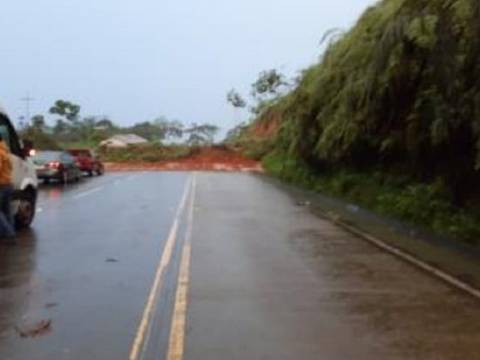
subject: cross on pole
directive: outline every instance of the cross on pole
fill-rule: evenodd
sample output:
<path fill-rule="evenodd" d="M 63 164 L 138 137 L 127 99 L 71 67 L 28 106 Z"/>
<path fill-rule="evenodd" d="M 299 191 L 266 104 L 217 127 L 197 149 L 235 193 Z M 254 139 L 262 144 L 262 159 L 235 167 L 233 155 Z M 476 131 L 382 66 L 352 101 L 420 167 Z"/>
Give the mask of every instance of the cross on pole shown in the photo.
<path fill-rule="evenodd" d="M 21 101 L 25 103 L 25 115 L 23 120 L 24 124 L 21 124 L 21 127 L 24 127 L 30 120 L 30 111 L 31 107 L 30 106 L 31 104 L 35 99 L 30 96 L 28 92 L 27 95 L 27 96 L 20 99 Z"/>

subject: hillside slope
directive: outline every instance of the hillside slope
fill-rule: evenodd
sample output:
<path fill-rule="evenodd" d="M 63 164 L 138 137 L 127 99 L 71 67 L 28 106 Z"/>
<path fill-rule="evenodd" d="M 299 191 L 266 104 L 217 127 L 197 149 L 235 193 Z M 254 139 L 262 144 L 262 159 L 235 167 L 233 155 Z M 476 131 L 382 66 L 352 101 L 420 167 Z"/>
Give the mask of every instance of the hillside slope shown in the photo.
<path fill-rule="evenodd" d="M 270 114 L 275 111 L 280 123 L 273 146 L 274 150 L 266 159 L 267 168 L 297 182 L 305 182 L 318 189 L 347 197 L 374 208 L 458 237 L 473 239 L 480 235 L 480 227 L 477 216 L 480 176 L 480 24 L 480 2 L 476 0 L 384 0 L 367 10 L 351 30 L 338 36 L 329 46 L 319 63 L 304 71 L 298 86 L 267 110 Z M 261 115 L 256 124 L 264 120 Z"/>

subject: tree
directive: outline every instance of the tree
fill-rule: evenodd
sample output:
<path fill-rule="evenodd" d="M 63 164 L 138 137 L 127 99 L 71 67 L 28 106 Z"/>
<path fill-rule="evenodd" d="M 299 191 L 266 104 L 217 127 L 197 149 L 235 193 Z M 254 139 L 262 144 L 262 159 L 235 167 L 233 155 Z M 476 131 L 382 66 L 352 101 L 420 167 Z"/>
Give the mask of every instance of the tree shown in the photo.
<path fill-rule="evenodd" d="M 115 129 L 116 127 L 112 121 L 108 118 L 107 117 L 103 117 L 96 122 L 96 126 L 97 130 L 103 130 L 107 132 L 109 132 Z"/>
<path fill-rule="evenodd" d="M 145 121 L 143 122 L 137 123 L 130 127 L 123 130 L 123 132 L 130 132 L 149 140 L 150 141 L 161 141 L 165 137 L 163 129 L 157 126 L 153 123 L 149 121 Z"/>
<path fill-rule="evenodd" d="M 254 100 L 254 104 L 249 107 L 249 111 L 256 116 L 260 114 L 263 110 L 273 104 L 279 97 L 282 93 L 282 88 L 289 86 L 289 83 L 286 81 L 285 76 L 275 69 L 263 71 L 258 75 L 257 79 L 251 86 L 251 91 L 250 93 Z M 227 93 L 227 102 L 231 104 L 236 109 L 245 108 L 248 104 L 234 88 Z"/>
<path fill-rule="evenodd" d="M 36 115 L 32 117 L 32 127 L 40 131 L 44 131 L 46 127 L 46 124 L 45 119 L 43 115 Z"/>
<path fill-rule="evenodd" d="M 281 87 L 289 85 L 284 75 L 279 72 L 275 69 L 270 69 L 272 70 L 267 70 L 260 73 L 257 80 L 252 84 L 252 96 L 257 97 L 272 95 L 278 95 Z"/>
<path fill-rule="evenodd" d="M 231 89 L 227 94 L 227 102 L 231 104 L 234 108 L 245 108 L 247 104 L 246 103 L 246 102 L 242 97 L 235 89 Z"/>
<path fill-rule="evenodd" d="M 67 123 L 63 120 L 61 119 L 57 119 L 54 128 L 53 126 L 53 131 L 56 136 L 60 136 L 65 133 L 65 132 L 68 128 L 68 127 Z"/>
<path fill-rule="evenodd" d="M 189 135 L 187 142 L 190 146 L 200 146 L 211 145 L 214 141 L 215 136 L 219 129 L 217 126 L 210 124 L 205 124 L 199 125 L 194 123 L 189 129 L 185 130 L 185 133 Z"/>
<path fill-rule="evenodd" d="M 162 133 L 162 140 L 169 138 L 180 138 L 183 136 L 183 132 L 184 128 L 182 123 L 178 121 L 174 120 L 169 120 L 162 116 L 154 120 L 154 125 L 160 129 Z"/>
<path fill-rule="evenodd" d="M 71 102 L 62 100 L 57 100 L 54 105 L 50 108 L 49 113 L 59 115 L 72 122 L 73 123 L 77 121 L 79 116 L 80 110 L 80 106 Z"/>
<path fill-rule="evenodd" d="M 55 127 L 54 128 L 54 132 L 57 136 L 61 136 L 61 141 L 75 141 L 82 140 L 83 134 L 83 130 L 80 123 L 79 116 L 80 110 L 80 106 L 71 102 L 62 100 L 57 100 L 53 106 L 49 110 L 50 114 L 61 116 L 57 118 Z"/>
<path fill-rule="evenodd" d="M 286 82 L 278 72 L 272 70 L 261 73 L 257 81 L 252 84 L 252 95 L 260 100 L 254 110 L 262 117 L 266 100 L 267 107 L 278 113 L 282 121 L 277 142 L 316 169 L 350 167 L 357 170 L 381 169 L 386 172 L 403 172 L 415 181 L 428 182 L 440 179 L 448 186 L 455 205 L 463 206 L 479 194 L 478 185 L 480 178 L 480 80 L 480 0 L 384 0 L 369 8 L 352 29 L 344 33 L 328 32 L 323 40 L 330 39 L 326 50 L 318 63 L 304 71 L 295 88 L 287 96 L 279 97 Z"/>
<path fill-rule="evenodd" d="M 27 139 L 33 142 L 36 148 L 42 150 L 56 150 L 61 149 L 56 141 L 56 140 L 49 132 L 43 115 L 36 115 L 32 117 L 31 124 L 27 126 L 20 130 L 20 135 L 23 139 Z"/>
<path fill-rule="evenodd" d="M 78 121 L 77 128 L 76 130 L 81 139 L 86 140 L 90 140 L 96 130 L 97 119 L 94 116 L 84 117 L 83 119 Z"/>

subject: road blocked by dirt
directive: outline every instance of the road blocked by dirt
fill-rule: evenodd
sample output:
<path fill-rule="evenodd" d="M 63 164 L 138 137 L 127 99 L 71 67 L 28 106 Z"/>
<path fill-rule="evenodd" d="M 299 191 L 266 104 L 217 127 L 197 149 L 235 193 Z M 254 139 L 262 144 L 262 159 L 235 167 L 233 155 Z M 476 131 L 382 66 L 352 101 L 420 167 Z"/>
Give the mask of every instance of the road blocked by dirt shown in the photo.
<path fill-rule="evenodd" d="M 247 158 L 235 152 L 219 148 L 209 148 L 200 150 L 189 157 L 175 160 L 169 160 L 154 162 L 109 162 L 104 164 L 108 171 L 206 171 L 235 172 L 239 171 L 246 172 L 264 172 L 260 162 Z"/>

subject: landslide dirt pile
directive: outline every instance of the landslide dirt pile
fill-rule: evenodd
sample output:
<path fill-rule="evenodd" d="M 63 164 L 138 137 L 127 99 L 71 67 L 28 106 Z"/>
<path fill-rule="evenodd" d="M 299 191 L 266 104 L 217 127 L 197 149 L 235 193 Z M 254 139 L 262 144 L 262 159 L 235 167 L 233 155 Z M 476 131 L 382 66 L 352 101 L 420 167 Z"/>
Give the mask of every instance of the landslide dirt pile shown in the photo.
<path fill-rule="evenodd" d="M 195 170 L 202 171 L 248 171 L 261 172 L 262 168 L 259 162 L 247 158 L 237 153 L 221 147 L 212 147 L 199 149 L 193 152 L 190 156 L 180 159 L 172 161 L 146 162 L 128 162 L 106 163 L 107 170 L 114 171 L 136 171 L 140 170 L 165 171 L 191 171 Z"/>

